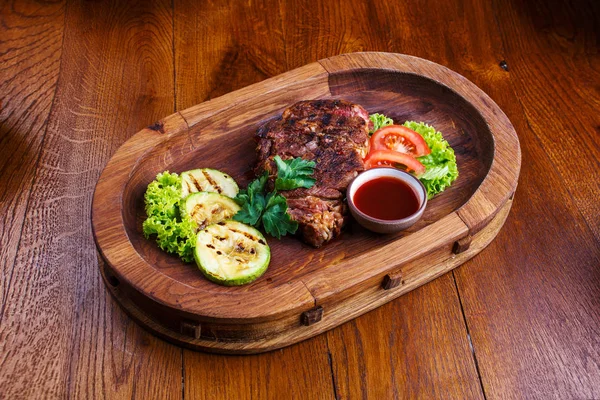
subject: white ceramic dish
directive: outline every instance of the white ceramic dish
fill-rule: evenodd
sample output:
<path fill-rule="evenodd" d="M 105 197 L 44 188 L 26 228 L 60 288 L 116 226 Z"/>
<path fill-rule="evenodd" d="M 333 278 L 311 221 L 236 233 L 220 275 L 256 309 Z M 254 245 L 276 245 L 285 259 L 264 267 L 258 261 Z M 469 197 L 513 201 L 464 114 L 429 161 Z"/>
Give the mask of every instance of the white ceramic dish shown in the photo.
<path fill-rule="evenodd" d="M 414 176 L 404 171 L 394 168 L 374 168 L 361 173 L 352 182 L 349 186 L 347 192 L 347 199 L 349 207 L 351 213 L 358 223 L 367 229 L 379 233 L 395 233 L 407 229 L 418 221 L 422 216 L 427 204 L 427 195 L 426 190 L 422 183 Z M 366 214 L 356 207 L 354 199 L 357 190 L 365 183 L 383 177 L 391 177 L 402 181 L 408 185 L 416 194 L 419 205 L 416 212 L 402 219 L 390 220 L 378 219 Z"/>

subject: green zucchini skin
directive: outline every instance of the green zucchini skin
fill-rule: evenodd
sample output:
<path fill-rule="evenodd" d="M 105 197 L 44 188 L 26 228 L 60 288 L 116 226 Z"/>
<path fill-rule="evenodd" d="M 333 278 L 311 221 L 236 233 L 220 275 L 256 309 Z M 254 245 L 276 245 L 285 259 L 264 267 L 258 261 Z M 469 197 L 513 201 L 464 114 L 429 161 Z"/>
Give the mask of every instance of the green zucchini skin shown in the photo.
<path fill-rule="evenodd" d="M 229 220 L 207 226 L 198 233 L 194 256 L 197 265 L 206 278 L 218 284 L 229 286 L 236 286 L 250 283 L 263 275 L 269 266 L 271 254 L 270 249 L 263 235 L 253 227 L 233 220 Z"/>

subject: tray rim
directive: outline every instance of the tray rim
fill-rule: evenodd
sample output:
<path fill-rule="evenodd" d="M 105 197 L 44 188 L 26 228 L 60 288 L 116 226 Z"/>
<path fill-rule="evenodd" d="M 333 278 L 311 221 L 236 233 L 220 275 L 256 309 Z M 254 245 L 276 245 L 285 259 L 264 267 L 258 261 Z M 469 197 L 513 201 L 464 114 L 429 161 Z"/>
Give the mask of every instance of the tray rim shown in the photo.
<path fill-rule="evenodd" d="M 135 250 L 124 228 L 121 209 L 123 191 L 132 173 L 147 153 L 160 144 L 178 135 L 186 135 L 189 129 L 204 120 L 249 100 L 247 96 L 258 89 L 280 90 L 286 85 L 302 79 L 308 82 L 324 84 L 329 92 L 328 78 L 331 74 L 369 69 L 380 69 L 423 76 L 455 92 L 475 108 L 487 124 L 494 139 L 494 157 L 487 175 L 472 196 L 462 207 L 419 231 L 390 243 L 378 250 L 384 252 L 395 246 L 401 246 L 422 231 L 442 228 L 444 224 L 455 230 L 453 241 L 475 234 L 485 226 L 511 197 L 516 189 L 521 159 L 518 137 L 507 117 L 491 98 L 469 80 L 441 65 L 416 57 L 394 53 L 365 52 L 344 54 L 320 60 L 170 115 L 135 134 L 118 149 L 104 169 L 95 188 L 92 206 L 92 224 L 95 241 L 102 256 L 116 276 L 157 303 L 175 309 L 196 319 L 223 320 L 232 323 L 254 323 L 278 319 L 291 314 L 297 315 L 318 305 L 328 297 L 336 295 L 336 290 L 327 290 L 327 282 L 323 283 L 325 289 L 322 295 L 315 295 L 301 280 L 271 288 L 273 297 L 295 299 L 290 303 L 272 308 L 260 314 L 241 312 L 230 305 L 240 301 L 250 301 L 261 294 L 257 292 L 231 293 L 221 296 L 225 306 L 212 310 L 199 307 L 192 303 L 181 300 L 190 287 L 163 274 L 151 267 Z M 132 277 L 132 273 L 144 266 L 152 269 L 153 275 L 136 282 Z M 503 188 L 502 196 L 490 196 L 491 188 Z M 169 300 L 155 294 L 166 289 L 171 295 Z M 514 163 L 502 164 L 497 161 L 500 156 L 504 159 L 513 159 Z M 379 274 L 395 267 L 391 265 L 373 273 Z M 119 164 L 128 159 L 128 168 Z M 115 185 L 115 177 L 125 179 Z M 211 298 L 220 295 L 210 291 Z M 411 260 L 424 253 L 417 252 Z"/>

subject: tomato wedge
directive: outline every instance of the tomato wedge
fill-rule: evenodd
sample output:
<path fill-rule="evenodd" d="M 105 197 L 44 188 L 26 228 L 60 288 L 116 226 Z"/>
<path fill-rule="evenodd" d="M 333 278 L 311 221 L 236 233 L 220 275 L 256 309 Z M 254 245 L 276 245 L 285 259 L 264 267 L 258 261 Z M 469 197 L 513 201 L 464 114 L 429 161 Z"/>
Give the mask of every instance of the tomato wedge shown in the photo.
<path fill-rule="evenodd" d="M 370 142 L 370 147 L 371 151 L 384 150 L 391 150 L 412 155 L 418 157 L 430 154 L 431 151 L 422 136 L 418 133 L 402 125 L 391 125 L 380 128 L 372 136 Z"/>
<path fill-rule="evenodd" d="M 390 166 L 394 167 L 398 164 L 405 165 L 409 171 L 414 171 L 417 176 L 423 175 L 426 169 L 424 165 L 419 162 L 416 158 L 409 154 L 402 153 L 387 149 L 389 150 L 371 150 L 364 161 L 365 165 L 365 169 L 369 169 L 381 166 Z"/>

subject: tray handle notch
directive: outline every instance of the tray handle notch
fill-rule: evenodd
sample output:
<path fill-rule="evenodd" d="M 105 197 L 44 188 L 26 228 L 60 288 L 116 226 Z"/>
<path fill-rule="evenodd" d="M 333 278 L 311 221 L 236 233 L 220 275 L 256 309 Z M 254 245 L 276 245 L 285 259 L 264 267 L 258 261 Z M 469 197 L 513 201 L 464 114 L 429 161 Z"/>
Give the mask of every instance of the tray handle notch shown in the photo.
<path fill-rule="evenodd" d="M 314 324 L 322 320 L 323 315 L 323 311 L 324 311 L 322 306 L 318 306 L 318 307 L 312 309 L 304 312 L 301 315 L 301 321 L 302 325 L 307 326 L 313 325 Z"/>
<path fill-rule="evenodd" d="M 404 284 L 403 276 L 401 271 L 397 271 L 395 272 L 389 273 L 384 276 L 383 280 L 381 285 L 384 290 L 389 290 L 397 287 L 403 284 Z"/>
<path fill-rule="evenodd" d="M 469 249 L 472 241 L 472 235 L 468 235 L 456 241 L 453 246 L 452 251 L 455 254 L 459 254 Z"/>
<path fill-rule="evenodd" d="M 181 333 L 194 339 L 200 339 L 201 333 L 201 324 L 197 322 L 189 320 L 182 320 L 180 326 L 180 331 Z"/>

